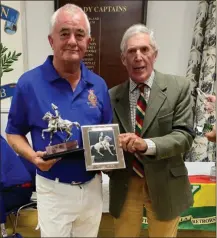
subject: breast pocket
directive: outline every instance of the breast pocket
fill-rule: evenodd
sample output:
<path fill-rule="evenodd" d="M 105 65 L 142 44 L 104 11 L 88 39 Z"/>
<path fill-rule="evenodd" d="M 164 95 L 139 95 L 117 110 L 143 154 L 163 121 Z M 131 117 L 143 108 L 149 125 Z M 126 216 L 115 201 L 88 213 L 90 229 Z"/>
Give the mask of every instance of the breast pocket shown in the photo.
<path fill-rule="evenodd" d="M 168 134 L 172 132 L 172 128 L 173 118 L 174 111 L 171 112 L 165 115 L 158 117 L 158 122 L 160 130 L 161 136 Z"/>

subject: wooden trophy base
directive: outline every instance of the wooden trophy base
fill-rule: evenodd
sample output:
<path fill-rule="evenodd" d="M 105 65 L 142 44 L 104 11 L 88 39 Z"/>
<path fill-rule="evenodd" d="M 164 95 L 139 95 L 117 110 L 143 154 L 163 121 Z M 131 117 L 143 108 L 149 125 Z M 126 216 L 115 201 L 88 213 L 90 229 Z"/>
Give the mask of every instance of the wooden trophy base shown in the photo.
<path fill-rule="evenodd" d="M 76 141 L 71 141 L 59 144 L 58 144 L 51 146 L 47 146 L 46 149 L 47 154 L 43 157 L 43 160 L 47 161 L 48 160 L 60 158 L 65 156 L 66 155 L 80 151 L 83 151 L 83 148 L 79 148 L 78 145 L 77 141 L 75 140 Z"/>

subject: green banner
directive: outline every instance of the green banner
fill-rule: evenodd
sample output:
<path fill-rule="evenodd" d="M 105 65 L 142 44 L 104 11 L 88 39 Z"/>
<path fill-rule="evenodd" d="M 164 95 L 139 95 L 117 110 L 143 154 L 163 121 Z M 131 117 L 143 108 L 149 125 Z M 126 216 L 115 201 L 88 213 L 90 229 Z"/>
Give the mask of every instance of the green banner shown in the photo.
<path fill-rule="evenodd" d="M 191 207 L 185 212 L 181 215 L 180 221 L 178 229 L 181 230 L 198 230 L 215 231 L 216 229 L 216 207 Z M 142 226 L 143 229 L 147 229 L 148 227 L 145 208 L 144 210 L 144 214 Z"/>

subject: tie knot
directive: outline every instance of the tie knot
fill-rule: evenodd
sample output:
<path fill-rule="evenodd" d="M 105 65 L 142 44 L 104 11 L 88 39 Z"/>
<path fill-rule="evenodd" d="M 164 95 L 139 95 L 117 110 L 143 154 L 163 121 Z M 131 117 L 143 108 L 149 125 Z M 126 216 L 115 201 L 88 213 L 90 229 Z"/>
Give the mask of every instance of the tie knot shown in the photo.
<path fill-rule="evenodd" d="M 143 94 L 145 86 L 145 85 L 146 84 L 142 83 L 138 85 L 138 87 L 141 93 L 142 92 Z"/>

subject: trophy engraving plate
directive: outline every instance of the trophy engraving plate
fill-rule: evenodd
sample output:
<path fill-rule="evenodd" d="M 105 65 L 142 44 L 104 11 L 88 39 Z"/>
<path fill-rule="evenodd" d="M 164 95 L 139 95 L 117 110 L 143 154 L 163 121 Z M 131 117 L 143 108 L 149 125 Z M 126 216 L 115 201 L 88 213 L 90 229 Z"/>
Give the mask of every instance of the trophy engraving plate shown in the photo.
<path fill-rule="evenodd" d="M 47 146 L 46 149 L 47 154 L 53 154 L 63 152 L 68 150 L 72 150 L 73 149 L 78 148 L 78 145 L 77 141 L 69 141 L 71 142 L 63 143 L 51 146 Z"/>

